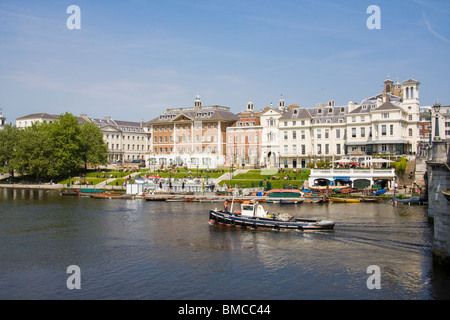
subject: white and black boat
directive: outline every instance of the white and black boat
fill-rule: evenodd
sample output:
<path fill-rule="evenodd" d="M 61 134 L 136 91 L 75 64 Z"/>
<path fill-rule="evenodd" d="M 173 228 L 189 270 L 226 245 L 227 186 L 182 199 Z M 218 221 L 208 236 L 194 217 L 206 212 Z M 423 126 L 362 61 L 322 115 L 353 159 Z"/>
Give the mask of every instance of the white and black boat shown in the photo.
<path fill-rule="evenodd" d="M 335 222 L 327 220 L 321 220 L 301 219 L 295 218 L 287 214 L 281 214 L 269 215 L 260 203 L 256 202 L 245 202 L 241 204 L 241 211 L 232 212 L 226 212 L 223 210 L 210 210 L 209 217 L 209 223 L 216 225 L 241 228 L 245 229 L 270 230 L 278 231 L 283 230 L 297 230 L 301 231 L 306 230 L 334 230 Z"/>

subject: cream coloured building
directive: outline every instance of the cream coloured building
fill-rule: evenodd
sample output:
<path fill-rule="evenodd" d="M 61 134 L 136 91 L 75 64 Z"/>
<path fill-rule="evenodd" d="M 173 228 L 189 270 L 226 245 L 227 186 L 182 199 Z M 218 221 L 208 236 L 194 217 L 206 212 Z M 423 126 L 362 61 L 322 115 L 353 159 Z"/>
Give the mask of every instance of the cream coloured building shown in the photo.
<path fill-rule="evenodd" d="M 91 118 L 86 115 L 81 115 L 80 119 L 93 123 L 98 127 L 99 127 L 103 135 L 103 139 L 106 143 L 108 147 L 108 159 L 110 163 L 114 163 L 118 162 L 129 163 L 141 161 L 145 161 L 145 156 L 151 149 L 151 134 L 150 130 L 144 122 L 138 122 L 115 120 L 109 117 L 101 118 Z"/>

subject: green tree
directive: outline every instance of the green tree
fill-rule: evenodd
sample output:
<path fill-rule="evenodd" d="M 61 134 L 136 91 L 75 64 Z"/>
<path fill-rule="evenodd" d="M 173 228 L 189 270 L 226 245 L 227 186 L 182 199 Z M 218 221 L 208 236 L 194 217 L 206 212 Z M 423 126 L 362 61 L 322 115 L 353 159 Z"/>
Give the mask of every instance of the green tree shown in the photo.
<path fill-rule="evenodd" d="M 5 125 L 4 129 L 0 131 L 0 173 L 9 173 L 12 180 L 13 179 L 16 168 L 14 163 L 14 159 L 15 155 L 17 142 L 20 131 L 14 126 L 9 125 Z"/>
<path fill-rule="evenodd" d="M 16 170 L 21 174 L 33 177 L 38 181 L 42 178 L 47 178 L 57 176 L 58 174 L 54 167 L 52 162 L 54 158 L 53 152 L 54 150 L 51 138 L 45 125 L 34 124 L 33 126 L 20 130 L 17 140 L 13 163 Z"/>
<path fill-rule="evenodd" d="M 85 169 L 87 169 L 87 163 L 94 165 L 105 164 L 107 161 L 107 156 L 108 148 L 106 144 L 103 139 L 103 136 L 99 128 L 94 124 L 90 122 L 80 123 L 80 155 L 81 159 L 85 166 Z"/>
<path fill-rule="evenodd" d="M 53 149 L 51 163 L 55 176 L 67 176 L 77 171 L 80 163 L 82 163 L 80 146 L 81 130 L 77 118 L 68 112 L 59 116 L 59 120 L 49 124 L 42 125 L 43 130 L 48 132 Z"/>

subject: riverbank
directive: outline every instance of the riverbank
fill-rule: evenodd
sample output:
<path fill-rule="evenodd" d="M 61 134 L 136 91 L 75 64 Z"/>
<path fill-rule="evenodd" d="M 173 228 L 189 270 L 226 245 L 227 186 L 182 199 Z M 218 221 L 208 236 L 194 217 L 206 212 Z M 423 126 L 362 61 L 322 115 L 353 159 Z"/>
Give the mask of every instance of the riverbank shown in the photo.
<path fill-rule="evenodd" d="M 25 189 L 48 190 L 62 190 L 67 189 L 71 190 L 80 189 L 105 190 L 125 191 L 125 187 L 120 186 L 102 185 L 104 186 L 90 185 L 72 185 L 68 187 L 64 184 L 46 184 L 0 184 L 0 188 L 9 189 Z"/>

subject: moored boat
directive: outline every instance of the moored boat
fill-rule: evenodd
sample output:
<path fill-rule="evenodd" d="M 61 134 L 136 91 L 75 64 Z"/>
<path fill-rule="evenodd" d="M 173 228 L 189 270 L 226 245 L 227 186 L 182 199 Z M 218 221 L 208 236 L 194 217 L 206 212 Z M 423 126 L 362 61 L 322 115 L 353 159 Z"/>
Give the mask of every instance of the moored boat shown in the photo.
<path fill-rule="evenodd" d="M 374 198 L 366 197 L 363 197 L 359 198 L 361 202 L 381 202 L 384 200 L 381 198 Z"/>
<path fill-rule="evenodd" d="M 223 210 L 210 210 L 209 217 L 209 223 L 215 225 L 234 227 L 245 229 L 262 230 L 271 230 L 275 231 L 286 230 L 296 230 L 300 231 L 309 230 L 333 230 L 335 225 L 334 221 L 324 220 L 301 219 L 285 214 L 269 215 L 260 203 L 256 202 L 245 202 L 241 204 L 241 212 L 226 212 Z"/>
<path fill-rule="evenodd" d="M 401 199 L 394 197 L 392 199 L 393 203 L 396 204 L 400 203 L 405 204 L 409 204 L 407 205 L 414 204 L 424 204 L 422 203 L 426 201 L 422 198 L 417 196 L 415 196 L 405 199 Z"/>
<path fill-rule="evenodd" d="M 298 198 L 302 196 L 303 195 L 302 191 L 301 191 L 297 189 L 275 189 L 269 191 L 269 198 Z"/>
<path fill-rule="evenodd" d="M 90 196 L 91 198 L 100 199 L 131 199 L 134 197 L 131 195 L 123 194 L 107 192 L 101 192 L 103 193 L 99 193 L 91 194 Z"/>
<path fill-rule="evenodd" d="M 293 204 L 299 204 L 303 203 L 303 200 L 295 200 L 285 199 L 281 199 L 280 201 L 280 205 Z"/>
<path fill-rule="evenodd" d="M 64 196 L 78 196 L 80 195 L 80 191 L 78 190 L 72 190 L 74 191 L 67 190 L 69 191 L 65 191 L 61 192 L 61 195 Z"/>
<path fill-rule="evenodd" d="M 330 197 L 330 199 L 332 202 L 341 203 L 360 203 L 360 199 L 348 198 L 340 198 Z"/>

